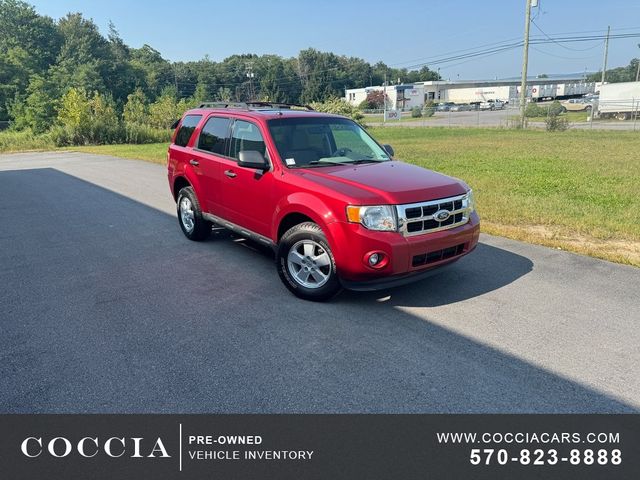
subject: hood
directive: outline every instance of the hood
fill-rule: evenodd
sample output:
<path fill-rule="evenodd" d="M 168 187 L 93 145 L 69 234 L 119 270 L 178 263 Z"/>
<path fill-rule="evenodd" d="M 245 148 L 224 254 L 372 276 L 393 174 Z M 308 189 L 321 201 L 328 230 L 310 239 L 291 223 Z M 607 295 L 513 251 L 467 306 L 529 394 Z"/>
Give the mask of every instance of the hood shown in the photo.
<path fill-rule="evenodd" d="M 301 169 L 297 171 L 307 179 L 347 196 L 355 203 L 370 204 L 380 203 L 385 204 L 405 204 L 438 199 L 463 194 L 469 189 L 465 183 L 457 179 L 420 167 L 398 161 L 385 162 L 357 165 L 331 166 L 316 168 Z"/>

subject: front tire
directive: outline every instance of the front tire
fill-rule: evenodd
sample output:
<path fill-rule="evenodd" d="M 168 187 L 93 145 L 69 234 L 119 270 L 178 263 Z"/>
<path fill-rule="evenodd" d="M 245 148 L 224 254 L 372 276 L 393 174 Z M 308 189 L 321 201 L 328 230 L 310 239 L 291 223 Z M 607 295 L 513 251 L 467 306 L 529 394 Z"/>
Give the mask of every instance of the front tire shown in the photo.
<path fill-rule="evenodd" d="M 201 208 L 192 187 L 183 187 L 179 192 L 177 200 L 177 211 L 178 219 L 181 229 L 186 237 L 193 241 L 202 241 L 209 237 L 212 227 L 211 223 L 203 218 Z"/>
<path fill-rule="evenodd" d="M 293 227 L 284 234 L 279 243 L 276 258 L 278 273 L 283 283 L 293 294 L 302 299 L 314 301 L 325 301 L 336 295 L 341 289 L 341 285 L 337 276 L 335 261 L 325 235 L 317 224 L 310 222 L 306 222 Z"/>

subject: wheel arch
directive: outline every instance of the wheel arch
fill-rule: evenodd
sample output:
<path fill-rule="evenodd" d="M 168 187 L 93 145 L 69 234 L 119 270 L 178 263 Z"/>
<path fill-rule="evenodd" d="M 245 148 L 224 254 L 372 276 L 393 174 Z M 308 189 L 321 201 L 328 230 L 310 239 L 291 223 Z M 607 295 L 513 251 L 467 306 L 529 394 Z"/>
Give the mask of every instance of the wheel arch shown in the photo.
<path fill-rule="evenodd" d="M 317 224 L 322 230 L 330 244 L 333 248 L 333 239 L 330 231 L 327 227 L 328 224 L 336 221 L 335 215 L 332 211 L 322 200 L 315 196 L 307 193 L 297 193 L 286 197 L 276 209 L 277 215 L 275 215 L 272 227 L 273 239 L 277 244 L 284 233 L 295 225 L 309 221 Z"/>
<path fill-rule="evenodd" d="M 174 179 L 172 190 L 173 197 L 176 202 L 177 200 L 179 191 L 183 188 L 185 187 L 192 186 L 188 179 L 184 176 L 180 175 Z"/>

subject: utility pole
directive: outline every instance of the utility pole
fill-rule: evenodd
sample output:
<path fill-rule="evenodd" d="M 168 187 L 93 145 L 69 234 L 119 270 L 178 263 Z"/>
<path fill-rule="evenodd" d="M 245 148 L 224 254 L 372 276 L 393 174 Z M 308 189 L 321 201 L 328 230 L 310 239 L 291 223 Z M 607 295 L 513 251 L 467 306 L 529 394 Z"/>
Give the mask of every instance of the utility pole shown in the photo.
<path fill-rule="evenodd" d="M 603 66 L 601 79 L 601 83 L 604 84 L 606 76 L 607 63 L 608 55 L 609 40 L 610 32 L 610 26 L 608 26 L 607 33 L 605 41 L 604 55 L 603 60 Z"/>
<path fill-rule="evenodd" d="M 636 76 L 636 82 L 640 80 L 640 58 L 638 58 L 638 62 Z M 640 44 L 638 44 L 639 49 L 640 48 Z"/>
<path fill-rule="evenodd" d="M 520 127 L 524 129 L 525 123 L 525 111 L 526 105 L 527 83 L 528 56 L 531 10 L 532 0 L 526 0 L 525 22 L 524 39 L 523 52 L 522 73 L 520 97 Z"/>
<path fill-rule="evenodd" d="M 255 92 L 253 83 L 253 79 L 255 75 L 253 72 L 253 66 L 252 62 L 247 62 L 246 67 L 246 76 L 249 80 L 249 101 L 255 101 Z"/>

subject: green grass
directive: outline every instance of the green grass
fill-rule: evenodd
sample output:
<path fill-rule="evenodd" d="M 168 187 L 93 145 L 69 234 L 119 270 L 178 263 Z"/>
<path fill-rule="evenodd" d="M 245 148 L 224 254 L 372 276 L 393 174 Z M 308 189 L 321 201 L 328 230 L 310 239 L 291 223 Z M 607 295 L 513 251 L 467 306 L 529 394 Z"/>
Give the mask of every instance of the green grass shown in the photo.
<path fill-rule="evenodd" d="M 83 152 L 106 155 L 121 157 L 121 158 L 138 159 L 152 162 L 154 163 L 165 164 L 168 146 L 168 143 L 156 143 L 152 144 L 137 144 L 104 145 L 90 146 L 64 147 L 62 150 Z"/>
<path fill-rule="evenodd" d="M 586 122 L 588 118 L 588 113 L 585 111 L 580 112 L 578 111 L 569 111 L 564 113 L 560 114 L 560 118 L 566 118 L 569 122 L 573 123 L 577 123 Z M 527 120 L 529 121 L 542 122 L 546 120 L 548 116 L 541 116 L 539 117 L 528 117 Z"/>

